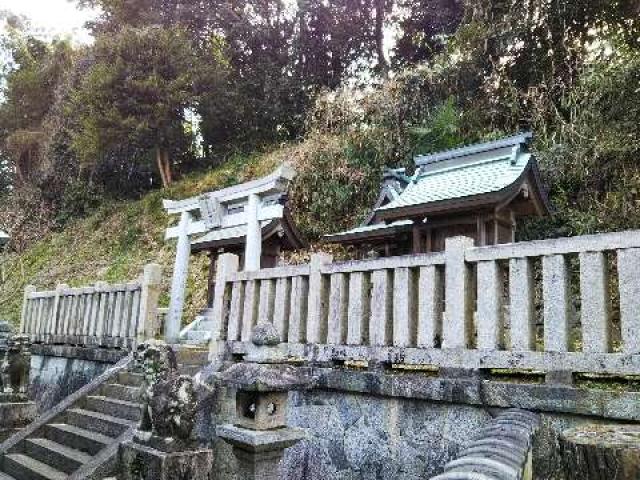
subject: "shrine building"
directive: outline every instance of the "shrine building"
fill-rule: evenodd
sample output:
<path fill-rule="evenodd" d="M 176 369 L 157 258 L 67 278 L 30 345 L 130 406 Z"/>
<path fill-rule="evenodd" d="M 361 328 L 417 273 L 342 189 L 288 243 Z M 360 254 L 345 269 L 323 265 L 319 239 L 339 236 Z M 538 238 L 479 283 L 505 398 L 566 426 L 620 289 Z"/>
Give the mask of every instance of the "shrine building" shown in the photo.
<path fill-rule="evenodd" d="M 540 177 L 537 161 L 528 148 L 532 133 L 522 133 L 510 137 L 415 157 L 415 172 L 411 177 L 402 169 L 386 169 L 378 199 L 372 211 L 363 224 L 353 229 L 324 236 L 323 242 L 355 247 L 361 256 L 388 256 L 443 251 L 446 237 L 461 235 L 473 238 L 477 246 L 514 242 L 518 218 L 529 216 L 543 217 L 550 214 L 550 208 Z"/>

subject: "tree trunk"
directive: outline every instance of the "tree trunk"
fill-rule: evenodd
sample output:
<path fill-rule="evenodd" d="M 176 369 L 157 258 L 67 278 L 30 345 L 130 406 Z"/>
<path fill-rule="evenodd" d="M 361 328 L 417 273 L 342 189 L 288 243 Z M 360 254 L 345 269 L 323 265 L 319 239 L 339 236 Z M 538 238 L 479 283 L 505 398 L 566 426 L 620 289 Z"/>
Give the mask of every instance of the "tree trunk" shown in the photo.
<path fill-rule="evenodd" d="M 564 472 L 566 480 L 636 480 L 640 478 L 640 426 L 632 425 L 587 425 L 587 426 L 570 429 L 563 432 L 560 437 L 559 442 Z"/>
<path fill-rule="evenodd" d="M 167 188 L 168 184 L 164 167 L 163 156 L 162 149 L 158 147 L 156 150 L 156 161 L 159 173 L 160 173 L 163 188 Z"/>
<path fill-rule="evenodd" d="M 382 76 L 386 78 L 389 73 L 390 67 L 385 56 L 384 47 L 384 22 L 386 10 L 386 2 L 389 0 L 375 0 L 375 37 L 377 54 L 380 72 Z"/>
<path fill-rule="evenodd" d="M 164 153 L 163 158 L 163 164 L 166 178 L 168 186 L 169 184 L 170 186 L 173 182 L 171 166 L 169 158 L 169 153 L 166 149 L 162 152 Z"/>
<path fill-rule="evenodd" d="M 299 65 L 300 71 L 301 76 L 305 77 L 306 73 L 305 56 L 305 52 L 304 48 L 306 44 L 306 29 L 305 18 L 307 7 L 307 0 L 298 0 L 298 17 L 299 39 L 298 61 Z"/>
<path fill-rule="evenodd" d="M 166 188 L 172 184 L 172 175 L 170 162 L 169 157 L 169 152 L 162 148 L 158 147 L 156 150 L 156 158 L 157 166 L 161 176 L 163 187 Z"/>

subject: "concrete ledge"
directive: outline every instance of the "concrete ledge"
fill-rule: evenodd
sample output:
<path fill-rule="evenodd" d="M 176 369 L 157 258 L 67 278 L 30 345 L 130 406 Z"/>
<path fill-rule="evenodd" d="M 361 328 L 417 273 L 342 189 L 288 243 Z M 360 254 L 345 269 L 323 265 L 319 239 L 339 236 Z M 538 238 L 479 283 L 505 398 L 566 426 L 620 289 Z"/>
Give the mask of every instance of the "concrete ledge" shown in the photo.
<path fill-rule="evenodd" d="M 281 451 L 295 444 L 306 437 L 305 430 L 296 428 L 283 428 L 271 430 L 252 430 L 234 425 L 230 424 L 226 424 L 217 427 L 216 431 L 217 435 L 228 443 L 243 450 L 258 453 L 272 451 Z"/>
<path fill-rule="evenodd" d="M 640 354 L 534 351 L 513 351 L 455 348 L 423 348 L 379 346 L 284 343 L 277 347 L 278 355 L 287 357 L 290 361 L 314 364 L 351 361 L 365 361 L 384 364 L 400 364 L 439 367 L 443 368 L 487 370 L 494 369 L 517 369 L 537 371 L 548 373 L 557 371 L 579 373 L 627 375 L 636 375 L 640 370 Z M 255 355 L 259 349 L 250 342 L 228 341 L 224 347 L 229 354 L 239 356 L 247 354 Z"/>
<path fill-rule="evenodd" d="M 125 350 L 96 348 L 92 348 L 64 345 L 32 344 L 31 349 L 31 354 L 34 355 L 59 357 L 115 364 L 129 353 Z"/>
<path fill-rule="evenodd" d="M 313 368 L 313 375 L 318 377 L 316 387 L 321 389 L 393 397 L 428 400 L 487 407 L 508 408 L 517 408 L 541 412 L 564 413 L 593 416 L 610 419 L 630 421 L 640 421 L 640 393 L 585 389 L 559 385 L 509 383 L 477 378 L 452 378 L 432 377 L 422 374 L 381 371 L 362 371 L 345 369 Z"/>

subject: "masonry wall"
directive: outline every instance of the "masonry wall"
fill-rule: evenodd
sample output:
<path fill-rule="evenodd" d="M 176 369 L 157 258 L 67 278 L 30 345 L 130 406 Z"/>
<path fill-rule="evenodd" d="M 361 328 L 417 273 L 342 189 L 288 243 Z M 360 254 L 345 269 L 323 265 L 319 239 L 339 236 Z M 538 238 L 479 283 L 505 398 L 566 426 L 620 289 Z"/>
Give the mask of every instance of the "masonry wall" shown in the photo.
<path fill-rule="evenodd" d="M 522 408 L 538 413 L 541 418 L 541 426 L 534 440 L 534 480 L 564 480 L 557 444 L 557 437 L 563 430 L 587 423 L 631 423 L 640 421 L 640 394 L 633 392 L 589 389 L 566 385 L 512 383 L 469 377 L 446 378 L 407 373 L 378 372 L 320 368 L 313 371 L 318 378 L 318 387 L 312 391 L 290 393 L 288 419 L 288 425 L 305 429 L 309 437 L 287 451 L 283 463 L 282 480 L 426 480 L 442 472 L 445 464 L 454 458 L 493 417 L 505 408 Z M 214 473 L 214 480 L 235 480 L 235 460 L 229 446 L 215 438 L 215 425 L 231 422 L 233 418 L 233 392 L 225 389 L 205 398 L 198 425 L 200 439 L 214 442 L 216 455 Z"/>
<path fill-rule="evenodd" d="M 290 425 L 307 429 L 309 438 L 287 451 L 284 462 L 283 480 L 426 480 L 440 473 L 446 463 L 456 458 L 459 452 L 466 447 L 481 428 L 489 423 L 499 410 L 458 404 L 334 392 L 312 392 L 292 395 L 293 405 L 289 415 Z M 534 439 L 534 480 L 564 480 L 556 438 L 563 430 L 587 423 L 611 423 L 610 420 L 579 415 L 548 413 L 541 413 L 541 428 Z"/>
<path fill-rule="evenodd" d="M 90 349 L 65 346 L 33 345 L 32 350 L 30 378 L 28 396 L 35 401 L 38 413 L 44 412 L 64 398 L 87 384 L 124 356 L 125 352 L 119 350 L 101 349 Z"/>
<path fill-rule="evenodd" d="M 445 463 L 455 458 L 459 451 L 470 442 L 475 432 L 490 421 L 491 415 L 485 409 L 462 405 L 426 402 L 418 400 L 376 397 L 371 395 L 317 391 L 291 395 L 292 407 L 289 413 L 289 425 L 306 429 L 310 437 L 286 452 L 283 480 L 336 479 L 363 480 L 367 479 L 424 480 L 440 472 Z"/>

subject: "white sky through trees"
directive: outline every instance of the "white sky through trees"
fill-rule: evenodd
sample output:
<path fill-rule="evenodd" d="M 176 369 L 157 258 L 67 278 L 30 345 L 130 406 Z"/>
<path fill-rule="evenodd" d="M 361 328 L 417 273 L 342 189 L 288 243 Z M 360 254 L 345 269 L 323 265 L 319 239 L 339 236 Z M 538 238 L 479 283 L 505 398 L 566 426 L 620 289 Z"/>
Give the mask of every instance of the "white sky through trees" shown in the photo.
<path fill-rule="evenodd" d="M 76 43 L 90 43 L 93 39 L 84 27 L 84 23 L 97 17 L 99 11 L 88 9 L 79 9 L 75 1 L 71 0 L 0 0 L 0 12 L 6 11 L 27 17 L 30 23 L 31 29 L 44 38 L 50 39 L 54 37 L 69 37 Z"/>

